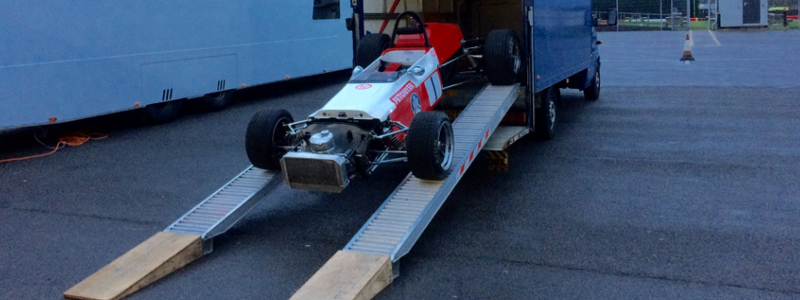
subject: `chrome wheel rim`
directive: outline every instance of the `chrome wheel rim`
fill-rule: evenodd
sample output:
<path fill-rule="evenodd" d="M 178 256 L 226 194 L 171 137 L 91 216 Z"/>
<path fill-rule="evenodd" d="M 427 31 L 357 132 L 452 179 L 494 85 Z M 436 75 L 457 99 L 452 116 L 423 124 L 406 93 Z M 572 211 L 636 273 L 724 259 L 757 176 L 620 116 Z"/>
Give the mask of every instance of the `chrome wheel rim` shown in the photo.
<path fill-rule="evenodd" d="M 449 124 L 444 122 L 440 125 L 437 143 L 437 156 L 440 160 L 440 166 L 445 170 L 449 169 L 452 163 L 454 142 L 452 127 L 447 125 Z"/>
<path fill-rule="evenodd" d="M 597 71 L 596 72 L 596 81 L 595 79 L 596 88 L 599 92 L 600 88 L 600 83 L 601 79 L 599 70 Z"/>
<path fill-rule="evenodd" d="M 513 38 L 510 42 L 510 48 L 511 55 L 513 59 L 513 70 L 515 74 L 518 74 L 521 68 L 522 61 L 521 58 L 519 47 L 518 48 L 517 43 Z"/>
<path fill-rule="evenodd" d="M 548 107 L 550 124 L 549 125 L 549 126 L 551 130 L 554 126 L 556 118 L 556 108 L 555 101 L 551 99 L 548 102 Z"/>
<path fill-rule="evenodd" d="M 284 117 L 279 119 L 276 125 L 273 129 L 272 140 L 273 154 L 274 158 L 279 159 L 286 154 L 286 150 L 281 147 L 286 141 L 286 131 L 285 125 L 291 123 L 291 119 Z"/>

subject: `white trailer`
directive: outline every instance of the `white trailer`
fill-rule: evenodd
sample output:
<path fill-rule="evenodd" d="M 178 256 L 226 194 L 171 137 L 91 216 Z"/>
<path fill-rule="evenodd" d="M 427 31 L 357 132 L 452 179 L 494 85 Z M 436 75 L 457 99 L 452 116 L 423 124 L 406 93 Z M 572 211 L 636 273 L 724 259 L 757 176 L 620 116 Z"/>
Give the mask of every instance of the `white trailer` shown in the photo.
<path fill-rule="evenodd" d="M 227 103 L 234 89 L 350 68 L 352 64 L 352 33 L 347 29 L 346 20 L 351 11 L 349 0 L 294 1 L 150 0 L 124 1 L 89 1 L 29 0 L 3 4 L 4 17 L 0 21 L 0 37 L 3 47 L 0 64 L 0 130 L 58 123 L 145 107 L 150 118 L 155 121 L 168 121 L 178 116 L 183 98 L 201 98 L 211 109 L 220 109 Z"/>

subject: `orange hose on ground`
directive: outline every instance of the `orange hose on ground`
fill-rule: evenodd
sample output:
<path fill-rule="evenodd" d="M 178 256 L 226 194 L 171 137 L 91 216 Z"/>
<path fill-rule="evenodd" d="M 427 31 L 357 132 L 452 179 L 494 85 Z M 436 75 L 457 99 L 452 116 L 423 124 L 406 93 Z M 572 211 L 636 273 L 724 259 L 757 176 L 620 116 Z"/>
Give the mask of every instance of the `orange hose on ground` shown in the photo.
<path fill-rule="evenodd" d="M 88 134 L 78 132 L 59 138 L 58 142 L 53 151 L 47 153 L 23 157 L 0 160 L 0 163 L 4 163 L 8 162 L 19 161 L 47 156 L 52 155 L 64 146 L 78 146 L 82 145 L 91 140 L 99 140 L 107 138 L 109 136 L 102 134 L 95 134 L 95 136 Z"/>

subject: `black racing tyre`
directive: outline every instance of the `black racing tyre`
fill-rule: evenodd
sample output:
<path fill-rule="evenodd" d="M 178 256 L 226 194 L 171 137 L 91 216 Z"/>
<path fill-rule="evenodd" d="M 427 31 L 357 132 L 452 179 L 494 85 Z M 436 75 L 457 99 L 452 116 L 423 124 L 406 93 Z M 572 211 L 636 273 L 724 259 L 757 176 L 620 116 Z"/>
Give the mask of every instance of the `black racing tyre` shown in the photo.
<path fill-rule="evenodd" d="M 454 138 L 452 125 L 449 119 L 445 113 L 436 111 L 419 112 L 414 118 L 411 123 L 408 134 L 405 138 L 408 162 L 412 173 L 418 178 L 426 180 L 441 180 L 447 177 L 453 160 L 454 144 Z"/>
<path fill-rule="evenodd" d="M 293 119 L 290 113 L 285 110 L 265 110 L 257 113 L 252 117 L 247 129 L 246 136 L 246 149 L 247 155 L 251 163 L 256 167 L 269 170 L 280 170 L 280 160 L 287 151 L 279 147 L 288 145 L 287 134 L 287 129 L 284 125 L 292 123 Z"/>
<path fill-rule="evenodd" d="M 356 65 L 365 68 L 367 67 L 380 57 L 383 53 L 391 45 L 391 38 L 385 34 L 370 34 L 361 38 L 356 53 Z"/>
<path fill-rule="evenodd" d="M 557 117 L 557 108 L 558 88 L 551 87 L 541 92 L 541 108 L 536 108 L 535 123 L 535 129 L 537 137 L 544 140 L 550 140 L 555 137 Z"/>
<path fill-rule="evenodd" d="M 161 124 L 171 122 L 177 119 L 181 114 L 183 103 L 183 99 L 177 99 L 179 100 L 174 100 L 147 105 L 145 108 L 145 113 L 147 121 L 152 124 Z"/>
<path fill-rule="evenodd" d="M 233 97 L 233 91 L 229 90 L 216 93 L 206 94 L 202 99 L 202 104 L 204 108 L 210 111 L 219 111 L 227 107 L 230 103 Z"/>
<path fill-rule="evenodd" d="M 498 85 L 510 85 L 516 83 L 522 68 L 522 61 L 519 41 L 514 30 L 506 29 L 501 30 L 494 30 L 489 33 L 486 38 L 484 48 L 484 63 L 485 67 L 484 72 L 491 84 Z"/>
<path fill-rule="evenodd" d="M 598 100 L 600 95 L 601 85 L 600 69 L 600 65 L 598 64 L 595 70 L 596 70 L 594 76 L 593 75 L 589 88 L 588 86 L 583 92 L 585 100 L 593 101 Z"/>

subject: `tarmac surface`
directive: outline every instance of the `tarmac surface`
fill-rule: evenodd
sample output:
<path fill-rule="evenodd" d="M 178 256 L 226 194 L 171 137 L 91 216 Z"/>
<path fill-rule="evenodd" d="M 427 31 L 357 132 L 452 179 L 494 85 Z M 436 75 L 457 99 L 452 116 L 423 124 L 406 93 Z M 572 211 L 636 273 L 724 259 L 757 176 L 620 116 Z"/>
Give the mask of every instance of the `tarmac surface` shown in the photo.
<path fill-rule="evenodd" d="M 484 157 L 472 166 L 409 255 L 401 260 L 401 276 L 375 299 L 800 299 L 800 68 L 800 32 L 693 32 L 695 64 L 680 63 L 685 32 L 602 33 L 603 89 L 599 102 L 585 102 L 577 91 L 564 92 L 557 138 L 546 143 L 527 137 L 511 147 L 511 167 L 507 173 L 488 172 Z M 252 113 L 263 108 L 287 108 L 297 119 L 321 107 L 344 83 L 345 77 L 328 77 L 291 84 L 272 85 L 246 93 L 245 98 L 222 113 L 191 112 L 176 122 L 158 126 L 140 126 L 132 112 L 75 124 L 110 134 L 108 138 L 69 148 L 44 158 L 0 164 L 0 299 L 60 299 L 62 293 L 171 223 L 250 164 L 244 152 L 244 131 Z M 288 190 L 284 186 L 226 234 L 216 239 L 214 252 L 146 288 L 127 299 L 287 299 L 337 251 L 343 247 L 409 171 L 404 165 L 385 166 L 372 178 L 355 182 L 341 195 Z M 0 139 L 0 159 L 47 151 L 20 132 Z"/>

